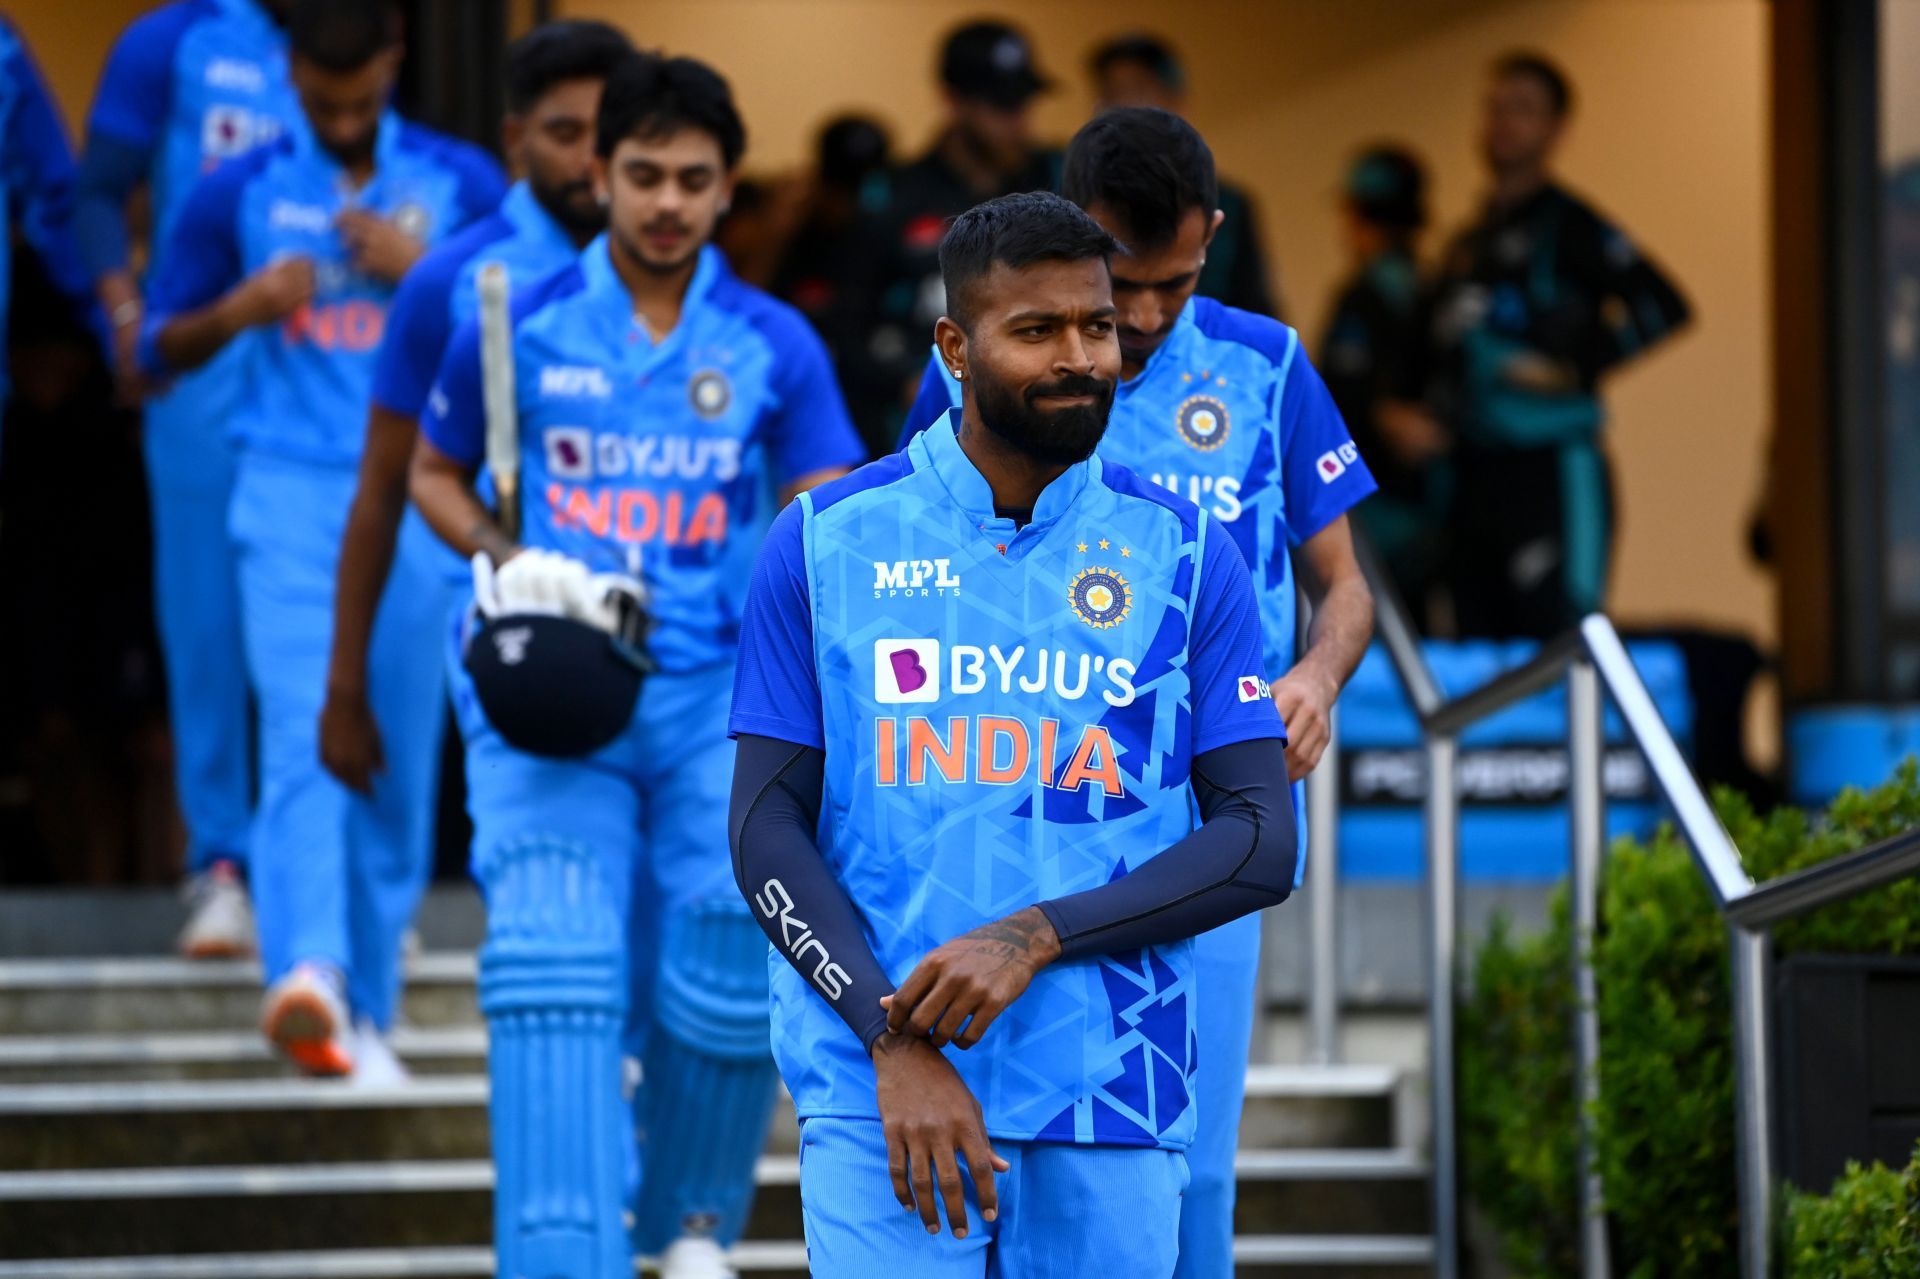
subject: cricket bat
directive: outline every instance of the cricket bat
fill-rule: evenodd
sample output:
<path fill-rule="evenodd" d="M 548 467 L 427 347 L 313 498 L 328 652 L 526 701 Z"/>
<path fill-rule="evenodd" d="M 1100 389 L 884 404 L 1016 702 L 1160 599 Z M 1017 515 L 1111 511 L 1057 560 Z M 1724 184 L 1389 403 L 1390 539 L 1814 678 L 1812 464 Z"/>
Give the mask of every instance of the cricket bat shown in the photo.
<path fill-rule="evenodd" d="M 485 459 L 495 487 L 497 520 L 508 539 L 518 540 L 520 525 L 519 486 L 519 448 L 514 365 L 509 307 L 510 282 L 505 265 L 491 261 L 481 268 L 477 280 L 480 314 L 483 402 L 486 426 Z"/>

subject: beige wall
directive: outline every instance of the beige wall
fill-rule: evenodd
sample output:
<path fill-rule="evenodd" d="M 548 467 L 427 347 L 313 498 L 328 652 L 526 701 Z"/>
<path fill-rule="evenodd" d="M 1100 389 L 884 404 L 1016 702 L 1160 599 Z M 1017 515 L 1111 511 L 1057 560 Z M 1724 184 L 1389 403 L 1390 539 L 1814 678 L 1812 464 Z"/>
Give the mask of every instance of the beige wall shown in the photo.
<path fill-rule="evenodd" d="M 1335 250 L 1334 189 L 1351 150 L 1376 138 L 1402 138 L 1431 159 L 1439 225 L 1454 226 L 1473 207 L 1480 180 L 1472 145 L 1481 70 L 1489 56 L 1515 43 L 1538 47 L 1567 65 L 1580 93 L 1580 109 L 1564 155 L 1564 173 L 1681 279 L 1701 318 L 1693 330 L 1619 378 L 1610 390 L 1624 513 L 1614 609 L 1629 620 L 1698 619 L 1773 635 L 1769 582 L 1744 557 L 1746 519 L 1757 494 L 1768 410 L 1768 233 L 1765 3 L 1756 0 L 1204 0 L 1032 0 L 1015 8 L 1062 88 L 1038 112 L 1045 134 L 1064 140 L 1090 107 L 1081 67 L 1099 38 L 1129 26 L 1159 30 L 1180 41 L 1192 74 L 1191 114 L 1213 142 L 1224 168 L 1254 189 L 1294 317 L 1314 337 L 1342 267 Z M 563 0 L 567 14 L 611 17 L 643 42 L 708 58 L 730 75 L 752 130 L 748 167 L 765 170 L 802 162 L 813 128 L 833 110 L 865 107 L 892 121 L 900 144 L 917 150 L 937 124 L 933 49 L 947 25 L 993 7 L 950 0 Z"/>
<path fill-rule="evenodd" d="M 1743 556 L 1745 522 L 1757 491 L 1767 416 L 1769 340 L 1765 2 L 1757 0 L 1185 0 L 1030 0 L 1017 8 L 1061 88 L 1038 112 L 1044 133 L 1064 140 L 1090 107 L 1081 67 L 1099 38 L 1128 26 L 1161 30 L 1181 42 L 1192 75 L 1192 112 L 1229 171 L 1254 190 L 1293 314 L 1313 338 L 1342 267 L 1335 248 L 1334 189 L 1351 150 L 1377 138 L 1401 138 L 1430 158 L 1439 225 L 1456 225 L 1472 208 L 1480 180 L 1472 145 L 1480 69 L 1491 54 L 1516 43 L 1540 47 L 1569 67 L 1581 99 L 1563 170 L 1682 280 L 1700 315 L 1697 327 L 1619 378 L 1610 389 L 1624 512 L 1614 610 L 1630 620 L 1699 619 L 1773 635 L 1769 583 Z M 560 0 L 564 13 L 612 17 L 645 43 L 710 58 L 732 78 L 753 132 L 748 165 L 765 171 L 802 162 L 814 127 L 832 111 L 859 106 L 890 119 L 904 148 L 918 149 L 935 127 L 939 108 L 930 70 L 938 37 L 950 24 L 992 8 L 958 0 Z M 134 0 L 34 0 L 10 5 L 77 127 L 109 41 L 142 5 Z"/>

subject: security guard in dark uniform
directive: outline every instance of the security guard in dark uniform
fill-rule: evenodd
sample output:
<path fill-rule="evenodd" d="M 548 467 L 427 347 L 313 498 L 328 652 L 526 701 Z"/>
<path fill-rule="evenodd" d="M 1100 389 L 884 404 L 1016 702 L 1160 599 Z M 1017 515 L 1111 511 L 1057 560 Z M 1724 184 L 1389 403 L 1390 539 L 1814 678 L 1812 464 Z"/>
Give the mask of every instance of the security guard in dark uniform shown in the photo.
<path fill-rule="evenodd" d="M 856 409 L 856 424 L 875 453 L 891 452 L 927 361 L 934 324 L 946 311 L 937 250 L 950 220 L 987 199 L 1010 193 L 1053 189 L 1058 156 L 1036 149 L 1031 142 L 1031 101 L 1053 83 L 1036 68 L 1029 43 L 1017 29 L 999 22 L 979 20 L 951 33 L 941 51 L 940 74 L 949 120 L 929 151 L 869 190 L 870 213 L 865 234 L 873 266 L 874 321 L 850 374 L 856 382 L 878 381 L 897 389 L 881 416 L 870 403 Z"/>
<path fill-rule="evenodd" d="M 1424 169 L 1411 152 L 1382 145 L 1362 153 L 1350 168 L 1344 191 L 1345 231 L 1354 270 L 1333 304 L 1317 365 L 1380 490 L 1354 510 L 1355 519 L 1385 564 L 1417 625 L 1425 631 L 1429 597 L 1443 562 L 1445 526 L 1445 434 L 1415 407 L 1399 401 L 1419 339 L 1421 285 L 1415 240 L 1426 221 Z"/>
<path fill-rule="evenodd" d="M 1612 523 L 1612 488 L 1599 437 L 1604 415 L 1598 392 L 1601 376 L 1673 334 L 1688 318 L 1688 306 L 1671 282 L 1613 225 L 1550 178 L 1547 165 L 1571 108 L 1571 92 L 1563 73 L 1537 54 L 1512 54 L 1494 64 L 1482 142 L 1495 187 L 1480 220 L 1457 236 L 1443 258 L 1425 331 L 1429 343 L 1425 382 L 1428 403 L 1455 435 L 1451 582 L 1461 635 L 1546 637 L 1604 602 Z"/>
<path fill-rule="evenodd" d="M 1227 305 L 1282 319 L 1280 298 L 1274 293 L 1251 199 L 1240 186 L 1221 177 L 1218 181 L 1217 208 L 1226 215 L 1209 246 L 1196 292 Z M 1089 59 L 1099 111 L 1128 106 L 1156 108 L 1185 116 L 1186 71 L 1172 45 L 1151 34 L 1133 33 L 1116 37 L 1102 44 Z"/>

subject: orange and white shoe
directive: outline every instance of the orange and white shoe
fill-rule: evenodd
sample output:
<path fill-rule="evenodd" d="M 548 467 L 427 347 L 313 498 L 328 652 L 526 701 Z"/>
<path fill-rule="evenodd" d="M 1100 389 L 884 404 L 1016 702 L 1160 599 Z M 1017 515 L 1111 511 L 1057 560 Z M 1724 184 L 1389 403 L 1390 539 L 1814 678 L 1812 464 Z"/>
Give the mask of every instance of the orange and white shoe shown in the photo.
<path fill-rule="evenodd" d="M 189 916 L 177 942 L 181 955 L 191 959 L 237 958 L 251 956 L 256 950 L 255 925 L 246 887 L 232 862 L 220 861 L 188 882 L 184 893 L 189 907 Z"/>
<path fill-rule="evenodd" d="M 338 972 L 325 964 L 301 963 L 272 985 L 266 993 L 262 1015 L 262 1031 L 275 1048 L 307 1075 L 325 1077 L 351 1076 L 355 1064 L 350 1046 L 351 1025 Z"/>

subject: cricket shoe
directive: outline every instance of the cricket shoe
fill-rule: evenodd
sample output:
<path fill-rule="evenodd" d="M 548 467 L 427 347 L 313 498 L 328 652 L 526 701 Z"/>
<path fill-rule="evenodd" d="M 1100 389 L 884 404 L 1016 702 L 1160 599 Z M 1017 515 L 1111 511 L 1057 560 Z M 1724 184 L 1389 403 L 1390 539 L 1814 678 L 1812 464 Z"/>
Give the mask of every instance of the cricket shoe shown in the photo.
<path fill-rule="evenodd" d="M 688 1236 L 676 1240 L 663 1255 L 660 1267 L 660 1279 L 737 1279 L 736 1273 L 727 1263 L 724 1251 L 716 1241 L 708 1237 Z"/>
<path fill-rule="evenodd" d="M 338 971 L 329 966 L 302 962 L 275 983 L 266 992 L 262 1016 L 262 1031 L 275 1048 L 307 1075 L 329 1077 L 352 1075 L 355 1065 L 350 1044 L 351 1026 Z"/>
<path fill-rule="evenodd" d="M 385 1036 L 366 1017 L 355 1021 L 353 1036 L 353 1064 L 351 1082 L 357 1088 L 393 1088 L 410 1083 L 411 1076 L 392 1049 Z"/>
<path fill-rule="evenodd" d="M 233 862 L 217 861 L 209 870 L 190 878 L 184 890 L 190 914 L 177 942 L 180 953 L 190 959 L 232 958 L 250 956 L 256 952 L 255 922 L 245 886 Z"/>

